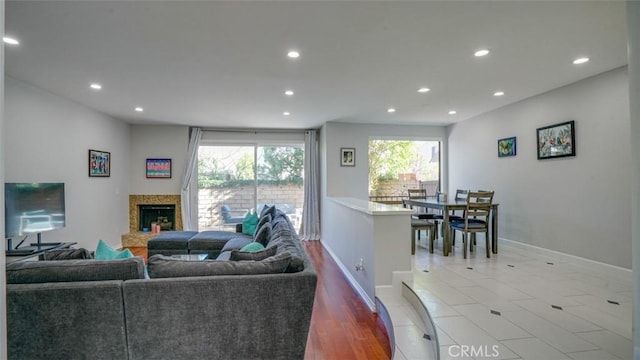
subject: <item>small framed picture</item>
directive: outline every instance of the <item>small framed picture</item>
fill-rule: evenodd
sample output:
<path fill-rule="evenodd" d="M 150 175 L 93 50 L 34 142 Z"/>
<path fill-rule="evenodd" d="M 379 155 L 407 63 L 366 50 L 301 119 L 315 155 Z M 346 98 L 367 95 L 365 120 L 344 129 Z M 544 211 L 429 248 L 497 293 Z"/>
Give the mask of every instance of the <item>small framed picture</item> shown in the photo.
<path fill-rule="evenodd" d="M 89 177 L 110 177 L 110 152 L 89 149 L 89 153 L 88 162 L 89 173 Z"/>
<path fill-rule="evenodd" d="M 516 154 L 516 137 L 508 137 L 510 138 L 506 138 L 500 139 L 498 141 L 498 157 L 504 157 L 515 156 Z"/>
<path fill-rule="evenodd" d="M 537 129 L 537 160 L 563 157 L 576 156 L 575 141 L 575 121 L 570 121 L 566 122 L 543 127 Z"/>
<path fill-rule="evenodd" d="M 355 148 L 341 148 L 340 151 L 340 164 L 341 166 L 345 166 L 354 167 L 355 165 Z"/>
<path fill-rule="evenodd" d="M 147 158 L 146 161 L 146 178 L 152 178 L 167 179 L 172 177 L 171 168 L 171 159 L 162 158 Z"/>

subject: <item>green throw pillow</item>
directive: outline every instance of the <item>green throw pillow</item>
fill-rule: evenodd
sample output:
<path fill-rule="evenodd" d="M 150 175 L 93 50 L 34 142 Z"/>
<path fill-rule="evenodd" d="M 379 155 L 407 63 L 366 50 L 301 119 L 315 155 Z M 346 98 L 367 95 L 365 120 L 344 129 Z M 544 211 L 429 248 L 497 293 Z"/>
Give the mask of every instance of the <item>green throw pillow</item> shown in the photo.
<path fill-rule="evenodd" d="M 264 249 L 264 247 L 261 243 L 257 242 L 252 242 L 248 244 L 240 249 L 241 252 L 256 252 L 260 251 Z"/>
<path fill-rule="evenodd" d="M 106 260 L 117 259 L 130 258 L 135 257 L 128 248 L 123 251 L 119 251 L 113 248 L 101 239 L 100 239 L 97 246 L 95 253 L 95 260 Z"/>
<path fill-rule="evenodd" d="M 244 234 L 253 236 L 257 225 L 259 221 L 259 218 L 257 214 L 253 211 L 252 211 L 248 213 L 247 214 L 244 219 L 242 225 L 242 231 Z"/>

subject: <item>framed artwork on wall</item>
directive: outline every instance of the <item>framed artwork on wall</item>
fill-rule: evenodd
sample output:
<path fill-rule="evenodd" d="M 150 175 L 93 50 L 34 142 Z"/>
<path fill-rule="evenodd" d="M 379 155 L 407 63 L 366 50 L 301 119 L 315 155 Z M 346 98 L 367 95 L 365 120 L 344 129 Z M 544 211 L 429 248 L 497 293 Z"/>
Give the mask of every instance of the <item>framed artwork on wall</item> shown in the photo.
<path fill-rule="evenodd" d="M 89 177 L 110 177 L 110 152 L 89 149 L 89 154 L 88 163 L 89 173 Z"/>
<path fill-rule="evenodd" d="M 547 159 L 574 156 L 576 155 L 575 142 L 575 121 L 571 121 L 547 126 L 537 129 L 537 159 Z"/>
<path fill-rule="evenodd" d="M 516 154 L 516 137 L 508 137 L 510 138 L 506 138 L 500 139 L 498 141 L 498 157 L 504 157 L 515 156 Z"/>
<path fill-rule="evenodd" d="M 146 161 L 146 178 L 150 178 L 167 179 L 172 177 L 171 169 L 171 159 L 165 158 L 147 158 Z"/>
<path fill-rule="evenodd" d="M 355 165 L 355 148 L 341 148 L 340 151 L 340 164 L 341 166 L 345 166 L 354 167 Z"/>

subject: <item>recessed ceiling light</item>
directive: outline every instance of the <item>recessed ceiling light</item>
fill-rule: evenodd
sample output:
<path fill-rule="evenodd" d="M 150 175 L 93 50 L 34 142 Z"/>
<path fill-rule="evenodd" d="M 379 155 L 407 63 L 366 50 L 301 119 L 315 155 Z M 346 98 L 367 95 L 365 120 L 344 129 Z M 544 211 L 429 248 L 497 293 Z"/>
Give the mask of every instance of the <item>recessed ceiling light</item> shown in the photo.
<path fill-rule="evenodd" d="M 493 95 L 497 97 L 502 96 L 505 94 L 503 91 L 498 91 L 493 94 Z"/>
<path fill-rule="evenodd" d="M 458 112 L 455 110 L 451 110 L 447 113 L 450 115 L 454 115 Z"/>
<path fill-rule="evenodd" d="M 293 96 L 294 95 L 294 91 L 290 90 L 286 90 L 285 93 L 285 95 L 289 96 Z"/>
<path fill-rule="evenodd" d="M 4 36 L 3 39 L 4 43 L 6 43 L 12 45 L 19 45 L 20 42 L 17 40 L 13 38 L 6 36 Z"/>
<path fill-rule="evenodd" d="M 286 111 L 284 112 L 283 113 L 284 116 L 289 116 L 290 114 L 290 112 Z"/>
<path fill-rule="evenodd" d="M 136 107 L 135 110 L 137 112 L 142 112 L 145 110 L 141 107 Z"/>
<path fill-rule="evenodd" d="M 300 54 L 298 51 L 292 50 L 288 52 L 287 55 L 289 58 L 293 58 L 294 59 L 299 58 Z"/>
<path fill-rule="evenodd" d="M 419 88 L 417 91 L 420 93 L 426 93 L 430 91 L 430 89 L 426 87 L 421 87 L 423 88 Z"/>
<path fill-rule="evenodd" d="M 388 108 L 387 111 L 389 113 L 395 113 L 396 111 L 396 109 L 394 108 Z"/>
<path fill-rule="evenodd" d="M 587 63 L 590 59 L 587 57 L 581 57 L 583 58 L 578 58 L 573 61 L 573 64 L 576 65 Z"/>
<path fill-rule="evenodd" d="M 99 90 L 103 88 L 102 87 L 100 84 L 96 83 L 91 83 L 90 85 L 90 89 L 91 88 L 95 90 Z"/>
<path fill-rule="evenodd" d="M 487 55 L 491 52 L 490 51 L 486 49 L 482 49 L 477 51 L 474 53 L 474 56 L 478 57 L 482 57 Z"/>

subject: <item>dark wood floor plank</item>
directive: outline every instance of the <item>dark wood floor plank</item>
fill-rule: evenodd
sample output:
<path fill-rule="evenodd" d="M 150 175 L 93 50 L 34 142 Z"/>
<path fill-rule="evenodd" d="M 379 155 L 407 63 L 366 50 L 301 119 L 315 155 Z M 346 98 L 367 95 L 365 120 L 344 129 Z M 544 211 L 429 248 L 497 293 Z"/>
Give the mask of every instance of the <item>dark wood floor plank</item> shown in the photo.
<path fill-rule="evenodd" d="M 304 360 L 330 360 L 341 359 L 362 360 L 391 359 L 391 349 L 388 337 L 382 321 L 370 311 L 368 307 L 346 280 L 340 269 L 319 241 L 302 242 L 318 274 L 318 283 L 305 356 Z M 147 247 L 128 248 L 137 256 L 147 257 Z"/>
<path fill-rule="evenodd" d="M 304 242 L 305 248 L 318 274 L 318 285 L 311 325 L 311 330 L 307 347 L 307 353 L 320 354 L 314 359 L 387 359 L 391 359 L 391 349 L 386 331 L 380 319 L 370 311 L 368 307 L 346 280 L 335 262 L 318 241 Z M 318 341 L 314 337 L 323 334 L 323 338 Z M 316 343 L 322 344 L 322 348 L 317 348 Z M 330 326 L 325 320 L 331 319 Z M 304 357 L 311 359 L 315 357 Z"/>

